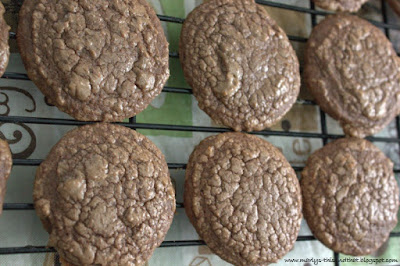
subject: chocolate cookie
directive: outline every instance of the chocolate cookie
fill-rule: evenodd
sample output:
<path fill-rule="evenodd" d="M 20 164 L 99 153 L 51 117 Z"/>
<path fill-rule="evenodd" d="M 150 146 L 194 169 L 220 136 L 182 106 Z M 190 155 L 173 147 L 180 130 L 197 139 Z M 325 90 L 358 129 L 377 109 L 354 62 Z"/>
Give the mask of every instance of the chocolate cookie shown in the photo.
<path fill-rule="evenodd" d="M 305 58 L 304 79 L 310 91 L 314 96 L 316 101 L 324 111 L 339 121 L 346 135 L 361 137 L 374 134 L 384 128 L 400 111 L 400 62 L 391 44 L 382 31 L 363 19 L 350 15 L 335 15 L 329 16 L 314 28 L 307 44 Z"/>
<path fill-rule="evenodd" d="M 3 207 L 3 203 L 6 191 L 6 183 L 11 171 L 12 165 L 12 156 L 7 142 L 1 139 L 0 140 L 0 214 L 2 213 Z"/>
<path fill-rule="evenodd" d="M 376 147 L 371 143 L 363 139 L 353 138 L 343 138 L 328 144 L 311 155 L 302 174 L 301 183 L 304 205 L 304 216 L 315 237 L 328 247 L 337 252 L 355 256 L 370 254 L 379 248 L 388 239 L 391 230 L 397 225 L 397 213 L 399 206 L 399 189 L 393 173 L 393 163 Z"/>
<path fill-rule="evenodd" d="M 133 130 L 121 126 L 109 124 L 92 124 L 75 129 L 67 133 L 53 148 L 37 170 L 33 194 L 36 211 L 46 230 L 50 233 L 49 246 L 53 246 L 66 261 L 75 265 L 140 265 L 145 263 L 163 240 L 174 216 L 175 206 L 174 190 L 169 175 L 167 164 L 161 152 L 149 139 Z"/>
<path fill-rule="evenodd" d="M 193 89 L 194 94 L 198 101 L 198 106 L 214 120 L 219 123 L 232 128 L 236 131 L 246 131 L 261 130 L 276 123 L 287 113 L 296 100 L 300 86 L 299 64 L 295 53 L 285 33 L 267 13 L 263 7 L 255 4 L 254 0 L 217 0 L 206 2 L 195 8 L 188 16 L 183 25 L 181 34 L 179 52 L 185 78 Z"/>
<path fill-rule="evenodd" d="M 399 0 L 386 0 L 389 4 L 390 6 L 397 14 L 398 15 L 400 16 L 400 4 Z"/>
<path fill-rule="evenodd" d="M 169 75 L 168 62 L 168 45 L 160 23 L 154 11 L 145 0 L 133 0 L 111 1 L 106 0 L 90 1 L 66 0 L 32 0 L 24 2 L 19 15 L 18 42 L 20 52 L 29 76 L 51 103 L 78 120 L 91 121 L 119 121 L 135 115 L 143 110 L 161 91 Z"/>
<path fill-rule="evenodd" d="M 332 10 L 330 11 L 350 12 L 356 12 L 360 9 L 362 5 L 368 1 L 369 0 L 313 0 L 314 3 L 319 7 L 323 9 Z"/>
<path fill-rule="evenodd" d="M 10 28 L 4 19 L 4 16 L 5 10 L 3 5 L 0 1 L 0 78 L 4 73 L 8 64 L 10 52 L 9 51 L 9 46 L 8 42 L 9 38 L 9 32 Z"/>
<path fill-rule="evenodd" d="M 200 142 L 191 155 L 186 171 L 184 200 L 185 210 L 191 222 L 200 236 L 204 240 L 211 250 L 225 260 L 236 265 L 264 265 L 278 261 L 282 257 L 292 248 L 299 231 L 302 216 L 301 209 L 302 203 L 299 183 L 296 174 L 279 150 L 266 141 L 255 136 L 239 133 L 225 133 L 209 137 Z"/>

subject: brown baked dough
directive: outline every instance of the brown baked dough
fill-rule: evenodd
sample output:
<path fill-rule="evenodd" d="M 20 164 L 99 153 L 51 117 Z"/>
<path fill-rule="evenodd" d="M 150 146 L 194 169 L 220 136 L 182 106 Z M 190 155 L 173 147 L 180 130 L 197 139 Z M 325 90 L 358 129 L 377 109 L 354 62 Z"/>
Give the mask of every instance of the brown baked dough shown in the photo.
<path fill-rule="evenodd" d="M 366 255 L 375 251 L 388 239 L 391 230 L 397 225 L 397 213 L 399 205 L 399 189 L 393 173 L 393 163 L 376 147 L 371 143 L 363 139 L 351 138 L 343 138 L 330 143 L 310 156 L 302 173 L 301 184 L 304 206 L 304 216 L 314 236 L 329 248 L 337 252 L 355 256 Z"/>
<path fill-rule="evenodd" d="M 390 6 L 397 14 L 398 15 L 400 16 L 400 4 L 399 0 L 386 0 L 389 4 Z"/>
<path fill-rule="evenodd" d="M 6 191 L 6 184 L 10 174 L 12 166 L 12 155 L 7 142 L 1 139 L 0 140 L 0 215 L 1 215 L 3 208 L 3 203 Z"/>
<path fill-rule="evenodd" d="M 339 121 L 346 135 L 358 137 L 363 137 L 377 133 L 387 125 L 400 111 L 400 62 L 391 44 L 382 31 L 366 21 L 355 16 L 342 14 L 329 16 L 314 28 L 308 41 L 305 56 L 304 80 L 319 106 L 331 116 Z"/>
<path fill-rule="evenodd" d="M 49 246 L 53 246 L 66 261 L 74 265 L 142 265 L 148 260 L 155 248 L 161 244 L 172 221 L 175 209 L 175 194 L 169 175 L 167 164 L 161 152 L 149 139 L 133 130 L 121 126 L 109 124 L 92 124 L 75 129 L 67 133 L 53 148 L 37 170 L 33 194 L 36 211 L 46 230 L 50 233 Z"/>
<path fill-rule="evenodd" d="M 168 62 L 168 45 L 160 22 L 151 6 L 144 0 L 123 0 L 119 1 L 93 0 L 30 0 L 24 2 L 19 15 L 18 44 L 28 75 L 49 100 L 61 110 L 79 120 L 90 121 L 120 121 L 127 117 L 131 117 L 142 111 L 161 91 L 169 75 Z"/>
<path fill-rule="evenodd" d="M 9 47 L 8 41 L 9 39 L 9 32 L 10 28 L 4 19 L 4 16 L 5 10 L 3 5 L 0 1 L 0 77 L 3 75 L 7 67 L 9 60 L 9 54 L 10 56 Z"/>
<path fill-rule="evenodd" d="M 360 9 L 362 5 L 368 1 L 369 0 L 313 0 L 314 3 L 319 7 L 323 9 L 334 11 L 345 12 L 356 12 Z"/>
<path fill-rule="evenodd" d="M 236 265 L 264 265 L 278 261 L 292 248 L 298 234 L 302 217 L 301 209 L 302 203 L 299 183 L 296 174 L 279 150 L 266 141 L 255 136 L 239 133 L 225 133 L 209 137 L 200 142 L 191 155 L 186 171 L 184 199 L 185 210 L 191 222 L 200 236 L 204 240 L 211 250 L 225 260 Z"/>
<path fill-rule="evenodd" d="M 198 106 L 217 122 L 238 131 L 246 131 L 261 130 L 276 123 L 287 113 L 296 100 L 299 92 L 300 84 L 299 64 L 295 53 L 285 33 L 267 13 L 264 8 L 258 5 L 252 0 L 216 0 L 206 2 L 195 8 L 188 16 L 183 25 L 181 34 L 179 52 L 185 78 L 193 89 L 194 94 L 198 101 Z"/>

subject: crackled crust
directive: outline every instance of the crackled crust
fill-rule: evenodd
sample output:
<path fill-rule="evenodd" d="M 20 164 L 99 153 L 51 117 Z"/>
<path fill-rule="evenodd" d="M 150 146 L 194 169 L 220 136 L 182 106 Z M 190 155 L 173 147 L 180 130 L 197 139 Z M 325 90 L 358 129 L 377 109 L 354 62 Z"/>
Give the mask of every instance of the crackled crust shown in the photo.
<path fill-rule="evenodd" d="M 236 265 L 264 265 L 278 261 L 282 257 L 292 248 L 298 234 L 302 216 L 301 209 L 302 203 L 299 183 L 296 174 L 279 150 L 266 141 L 254 136 L 238 133 L 224 133 L 219 135 L 209 137 L 200 142 L 191 155 L 186 171 L 184 200 L 185 210 L 191 222 L 200 236 L 207 244 L 211 250 L 225 260 Z"/>
<path fill-rule="evenodd" d="M 316 101 L 324 111 L 340 122 L 346 135 L 358 137 L 363 137 L 377 133 L 387 125 L 400 111 L 400 62 L 390 42 L 380 30 L 368 22 L 355 16 L 349 15 L 334 15 L 328 17 L 315 27 L 307 44 L 305 59 L 304 79 L 310 91 L 314 96 Z"/>
<path fill-rule="evenodd" d="M 10 174 L 12 167 L 12 155 L 7 142 L 1 139 L 0 140 L 0 215 L 1 215 L 3 207 L 3 203 L 6 191 L 6 184 Z"/>
<path fill-rule="evenodd" d="M 301 184 L 304 205 L 303 212 L 306 220 L 315 237 L 328 247 L 337 252 L 355 256 L 370 254 L 379 248 L 387 239 L 391 231 L 397 225 L 397 213 L 399 206 L 399 189 L 393 173 L 393 163 L 376 147 L 371 143 L 363 139 L 351 138 L 344 138 L 330 143 L 310 156 L 302 173 Z"/>
<path fill-rule="evenodd" d="M 9 46 L 8 42 L 9 38 L 9 32 L 10 28 L 4 19 L 4 16 L 5 10 L 3 5 L 0 1 L 0 78 L 4 73 L 8 64 L 10 52 L 9 51 Z"/>
<path fill-rule="evenodd" d="M 329 10 L 333 11 L 346 12 L 356 12 L 360 9 L 362 5 L 368 1 L 369 0 L 313 0 L 313 1 L 318 7 Z"/>
<path fill-rule="evenodd" d="M 145 0 L 133 0 L 111 1 L 103 0 L 91 1 L 65 0 L 61 1 L 51 0 L 32 0 L 24 2 L 19 15 L 18 40 L 19 49 L 29 77 L 53 104 L 78 120 L 93 121 L 119 121 L 135 115 L 143 110 L 161 91 L 169 75 L 168 62 L 168 45 L 160 23 L 154 11 Z"/>
<path fill-rule="evenodd" d="M 193 89 L 193 92 L 199 103 L 199 107 L 204 111 L 214 120 L 219 123 L 232 128 L 236 131 L 246 131 L 261 130 L 278 122 L 289 110 L 296 100 L 299 92 L 300 84 L 299 64 L 295 53 L 285 33 L 267 13 L 265 9 L 255 4 L 254 0 L 216 0 L 206 2 L 195 8 L 186 18 L 182 28 L 179 51 L 185 78 Z"/>
<path fill-rule="evenodd" d="M 37 171 L 34 186 L 34 198 L 35 208 L 45 228 L 50 234 L 49 245 L 55 247 L 61 256 L 68 262 L 75 265 L 141 265 L 147 261 L 156 247 L 161 244 L 172 221 L 175 209 L 175 194 L 164 157 L 156 146 L 148 139 L 135 131 L 121 126 L 108 124 L 94 124 L 78 128 L 67 133 L 52 149 Z"/>

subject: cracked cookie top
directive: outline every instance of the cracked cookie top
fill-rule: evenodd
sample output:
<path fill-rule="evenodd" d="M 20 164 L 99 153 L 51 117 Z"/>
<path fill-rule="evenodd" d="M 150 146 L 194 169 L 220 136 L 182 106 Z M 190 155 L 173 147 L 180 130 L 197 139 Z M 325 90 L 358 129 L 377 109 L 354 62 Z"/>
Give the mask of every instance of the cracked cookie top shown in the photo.
<path fill-rule="evenodd" d="M 25 1 L 21 9 L 18 31 L 18 42 L 21 55 L 30 78 L 53 104 L 78 120 L 93 121 L 120 121 L 141 112 L 161 91 L 169 75 L 168 62 L 168 46 L 161 24 L 154 11 L 145 0 L 33 0 Z"/>
<path fill-rule="evenodd" d="M 34 198 L 35 208 L 45 228 L 50 234 L 49 245 L 54 247 L 66 261 L 75 265 L 141 265 L 147 261 L 156 247 L 161 244 L 172 221 L 175 209 L 175 196 L 164 157 L 156 146 L 144 136 L 131 129 L 111 124 L 94 124 L 81 127 L 68 132 L 52 149 L 37 171 L 34 186 Z"/>
<path fill-rule="evenodd" d="M 191 155 L 186 171 L 184 201 L 186 213 L 200 236 L 210 248 L 214 252 L 225 260 L 236 265 L 264 265 L 278 261 L 282 257 L 292 248 L 298 234 L 302 217 L 301 208 L 301 195 L 299 183 L 296 174 L 279 150 L 266 141 L 255 136 L 239 133 L 225 133 L 209 137 L 200 142 Z"/>
<path fill-rule="evenodd" d="M 324 111 L 339 121 L 346 135 L 360 138 L 377 133 L 387 125 L 400 111 L 400 61 L 390 42 L 382 31 L 363 19 L 350 15 L 341 14 L 327 17 L 314 28 L 308 41 L 305 56 L 304 80 L 316 101 Z"/>
<path fill-rule="evenodd" d="M 181 34 L 179 53 L 185 77 L 192 88 L 200 108 L 204 111 L 214 120 L 219 123 L 232 128 L 236 131 L 246 131 L 261 130 L 278 122 L 289 110 L 295 102 L 299 92 L 300 84 L 299 64 L 295 53 L 285 33 L 267 13 L 264 8 L 258 5 L 252 0 L 216 0 L 206 2 L 195 8 L 184 21 Z"/>
<path fill-rule="evenodd" d="M 315 237 L 328 247 L 337 252 L 357 256 L 370 254 L 379 248 L 387 239 L 391 231 L 397 224 L 397 213 L 399 205 L 399 189 L 393 173 L 393 163 L 375 146 L 367 140 L 355 138 L 343 138 L 328 144 L 310 156 L 302 173 L 301 184 L 304 206 L 304 216 Z"/>

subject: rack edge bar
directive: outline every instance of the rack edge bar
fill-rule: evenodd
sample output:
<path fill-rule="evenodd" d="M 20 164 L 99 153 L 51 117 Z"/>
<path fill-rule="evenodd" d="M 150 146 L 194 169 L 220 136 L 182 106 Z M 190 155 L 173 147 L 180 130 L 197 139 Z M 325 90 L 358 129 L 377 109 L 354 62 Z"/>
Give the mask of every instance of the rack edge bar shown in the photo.
<path fill-rule="evenodd" d="M 160 124 L 138 123 L 129 123 L 119 122 L 114 124 L 116 124 L 128 127 L 128 128 L 137 129 L 163 130 L 174 131 L 188 131 L 195 132 L 216 133 L 231 132 L 232 130 L 228 128 L 216 127 L 196 126 L 180 125 Z M 70 119 L 46 118 L 14 116 L 0 116 L 0 122 L 7 123 L 16 123 L 39 124 L 46 124 L 78 126 L 94 123 L 94 122 L 79 121 Z M 298 137 L 307 138 L 321 138 L 336 139 L 344 137 L 344 135 L 315 133 L 305 132 L 285 131 L 263 130 L 264 131 L 252 132 L 246 132 L 254 135 L 271 136 Z M 400 143 L 400 139 L 387 137 L 367 137 L 367 139 L 371 141 Z"/>
<path fill-rule="evenodd" d="M 56 252 L 54 248 L 48 248 L 44 246 L 26 246 L 24 247 L 6 247 L 0 248 L 0 255 L 20 254 L 29 253 L 43 253 Z M 164 241 L 159 247 L 181 247 L 194 246 L 205 245 L 205 242 L 202 240 L 183 240 L 179 241 Z M 313 236 L 312 235 L 308 236 L 298 236 L 297 241 L 314 241 L 318 240 Z M 400 237 L 400 232 L 393 232 L 389 235 L 392 237 Z"/>

